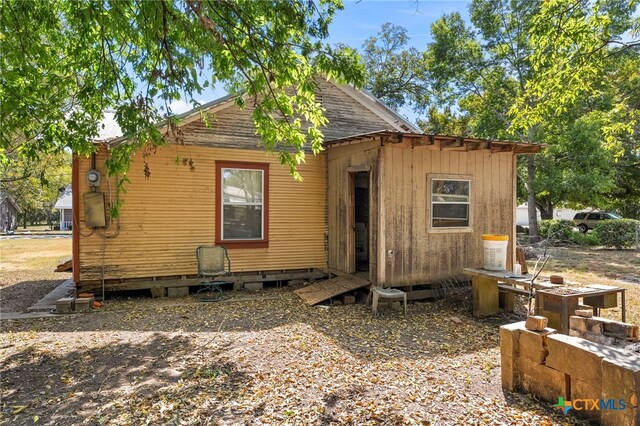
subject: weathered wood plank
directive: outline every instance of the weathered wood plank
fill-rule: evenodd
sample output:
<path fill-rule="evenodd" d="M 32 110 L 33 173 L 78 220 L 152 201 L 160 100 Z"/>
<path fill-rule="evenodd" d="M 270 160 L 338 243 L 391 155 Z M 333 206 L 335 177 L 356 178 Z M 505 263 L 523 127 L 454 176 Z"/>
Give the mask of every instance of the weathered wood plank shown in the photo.
<path fill-rule="evenodd" d="M 353 290 L 367 286 L 371 284 L 369 281 L 354 275 L 348 274 L 324 281 L 318 282 L 294 291 L 295 293 L 309 305 L 313 305 Z"/>

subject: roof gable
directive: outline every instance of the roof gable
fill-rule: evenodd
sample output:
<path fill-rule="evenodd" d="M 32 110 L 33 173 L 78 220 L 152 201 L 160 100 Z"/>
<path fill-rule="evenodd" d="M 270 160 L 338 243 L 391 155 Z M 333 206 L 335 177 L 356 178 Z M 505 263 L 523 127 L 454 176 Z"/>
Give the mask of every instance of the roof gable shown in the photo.
<path fill-rule="evenodd" d="M 348 86 L 341 85 L 329 80 L 317 79 L 316 99 L 325 109 L 328 125 L 321 129 L 327 141 L 342 138 L 355 134 L 386 130 L 409 132 L 419 132 L 419 129 L 372 96 Z M 204 105 L 179 116 L 182 119 L 180 141 L 186 144 L 251 149 L 263 148 L 262 141 L 257 135 L 252 116 L 253 108 L 249 105 L 242 110 L 236 103 L 234 96 L 228 96 Z M 206 125 L 201 118 L 203 113 L 211 114 L 210 125 Z"/>

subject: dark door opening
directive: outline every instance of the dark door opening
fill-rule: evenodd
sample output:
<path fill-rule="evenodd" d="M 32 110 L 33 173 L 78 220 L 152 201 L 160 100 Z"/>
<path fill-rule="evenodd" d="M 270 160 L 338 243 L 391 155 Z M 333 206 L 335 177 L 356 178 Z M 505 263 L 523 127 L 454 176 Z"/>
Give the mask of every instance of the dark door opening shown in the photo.
<path fill-rule="evenodd" d="M 355 242 L 355 249 L 356 271 L 369 271 L 369 234 L 370 230 L 369 209 L 369 172 L 356 172 L 354 178 L 354 220 Z"/>

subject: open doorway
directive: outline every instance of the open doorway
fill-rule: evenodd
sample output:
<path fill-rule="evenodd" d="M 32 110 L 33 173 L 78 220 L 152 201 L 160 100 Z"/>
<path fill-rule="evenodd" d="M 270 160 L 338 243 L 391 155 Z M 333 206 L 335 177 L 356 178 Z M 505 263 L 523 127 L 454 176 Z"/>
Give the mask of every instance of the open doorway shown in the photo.
<path fill-rule="evenodd" d="M 369 271 L 369 254 L 370 250 L 369 243 L 370 221 L 369 214 L 369 172 L 356 172 L 353 179 L 354 185 L 354 211 L 355 251 L 356 271 Z"/>

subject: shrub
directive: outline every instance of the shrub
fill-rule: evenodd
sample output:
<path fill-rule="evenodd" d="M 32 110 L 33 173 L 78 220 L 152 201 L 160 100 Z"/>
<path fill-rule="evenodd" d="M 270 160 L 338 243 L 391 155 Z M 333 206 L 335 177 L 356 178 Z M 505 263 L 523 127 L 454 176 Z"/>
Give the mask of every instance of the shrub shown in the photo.
<path fill-rule="evenodd" d="M 575 244 L 582 246 L 595 246 L 600 245 L 599 241 L 597 237 L 594 233 L 589 233 L 573 232 L 570 238 L 570 241 Z"/>
<path fill-rule="evenodd" d="M 593 232 L 600 244 L 606 247 L 615 247 L 618 251 L 626 247 L 633 247 L 635 244 L 635 240 L 636 226 L 638 226 L 639 221 L 630 219 L 623 219 L 619 220 L 607 220 L 597 224 L 594 228 Z"/>
<path fill-rule="evenodd" d="M 553 219 L 551 220 L 542 220 L 539 225 L 539 233 L 542 238 L 546 238 L 550 240 L 561 241 L 569 241 L 574 233 L 574 223 L 568 220 L 557 220 Z"/>

